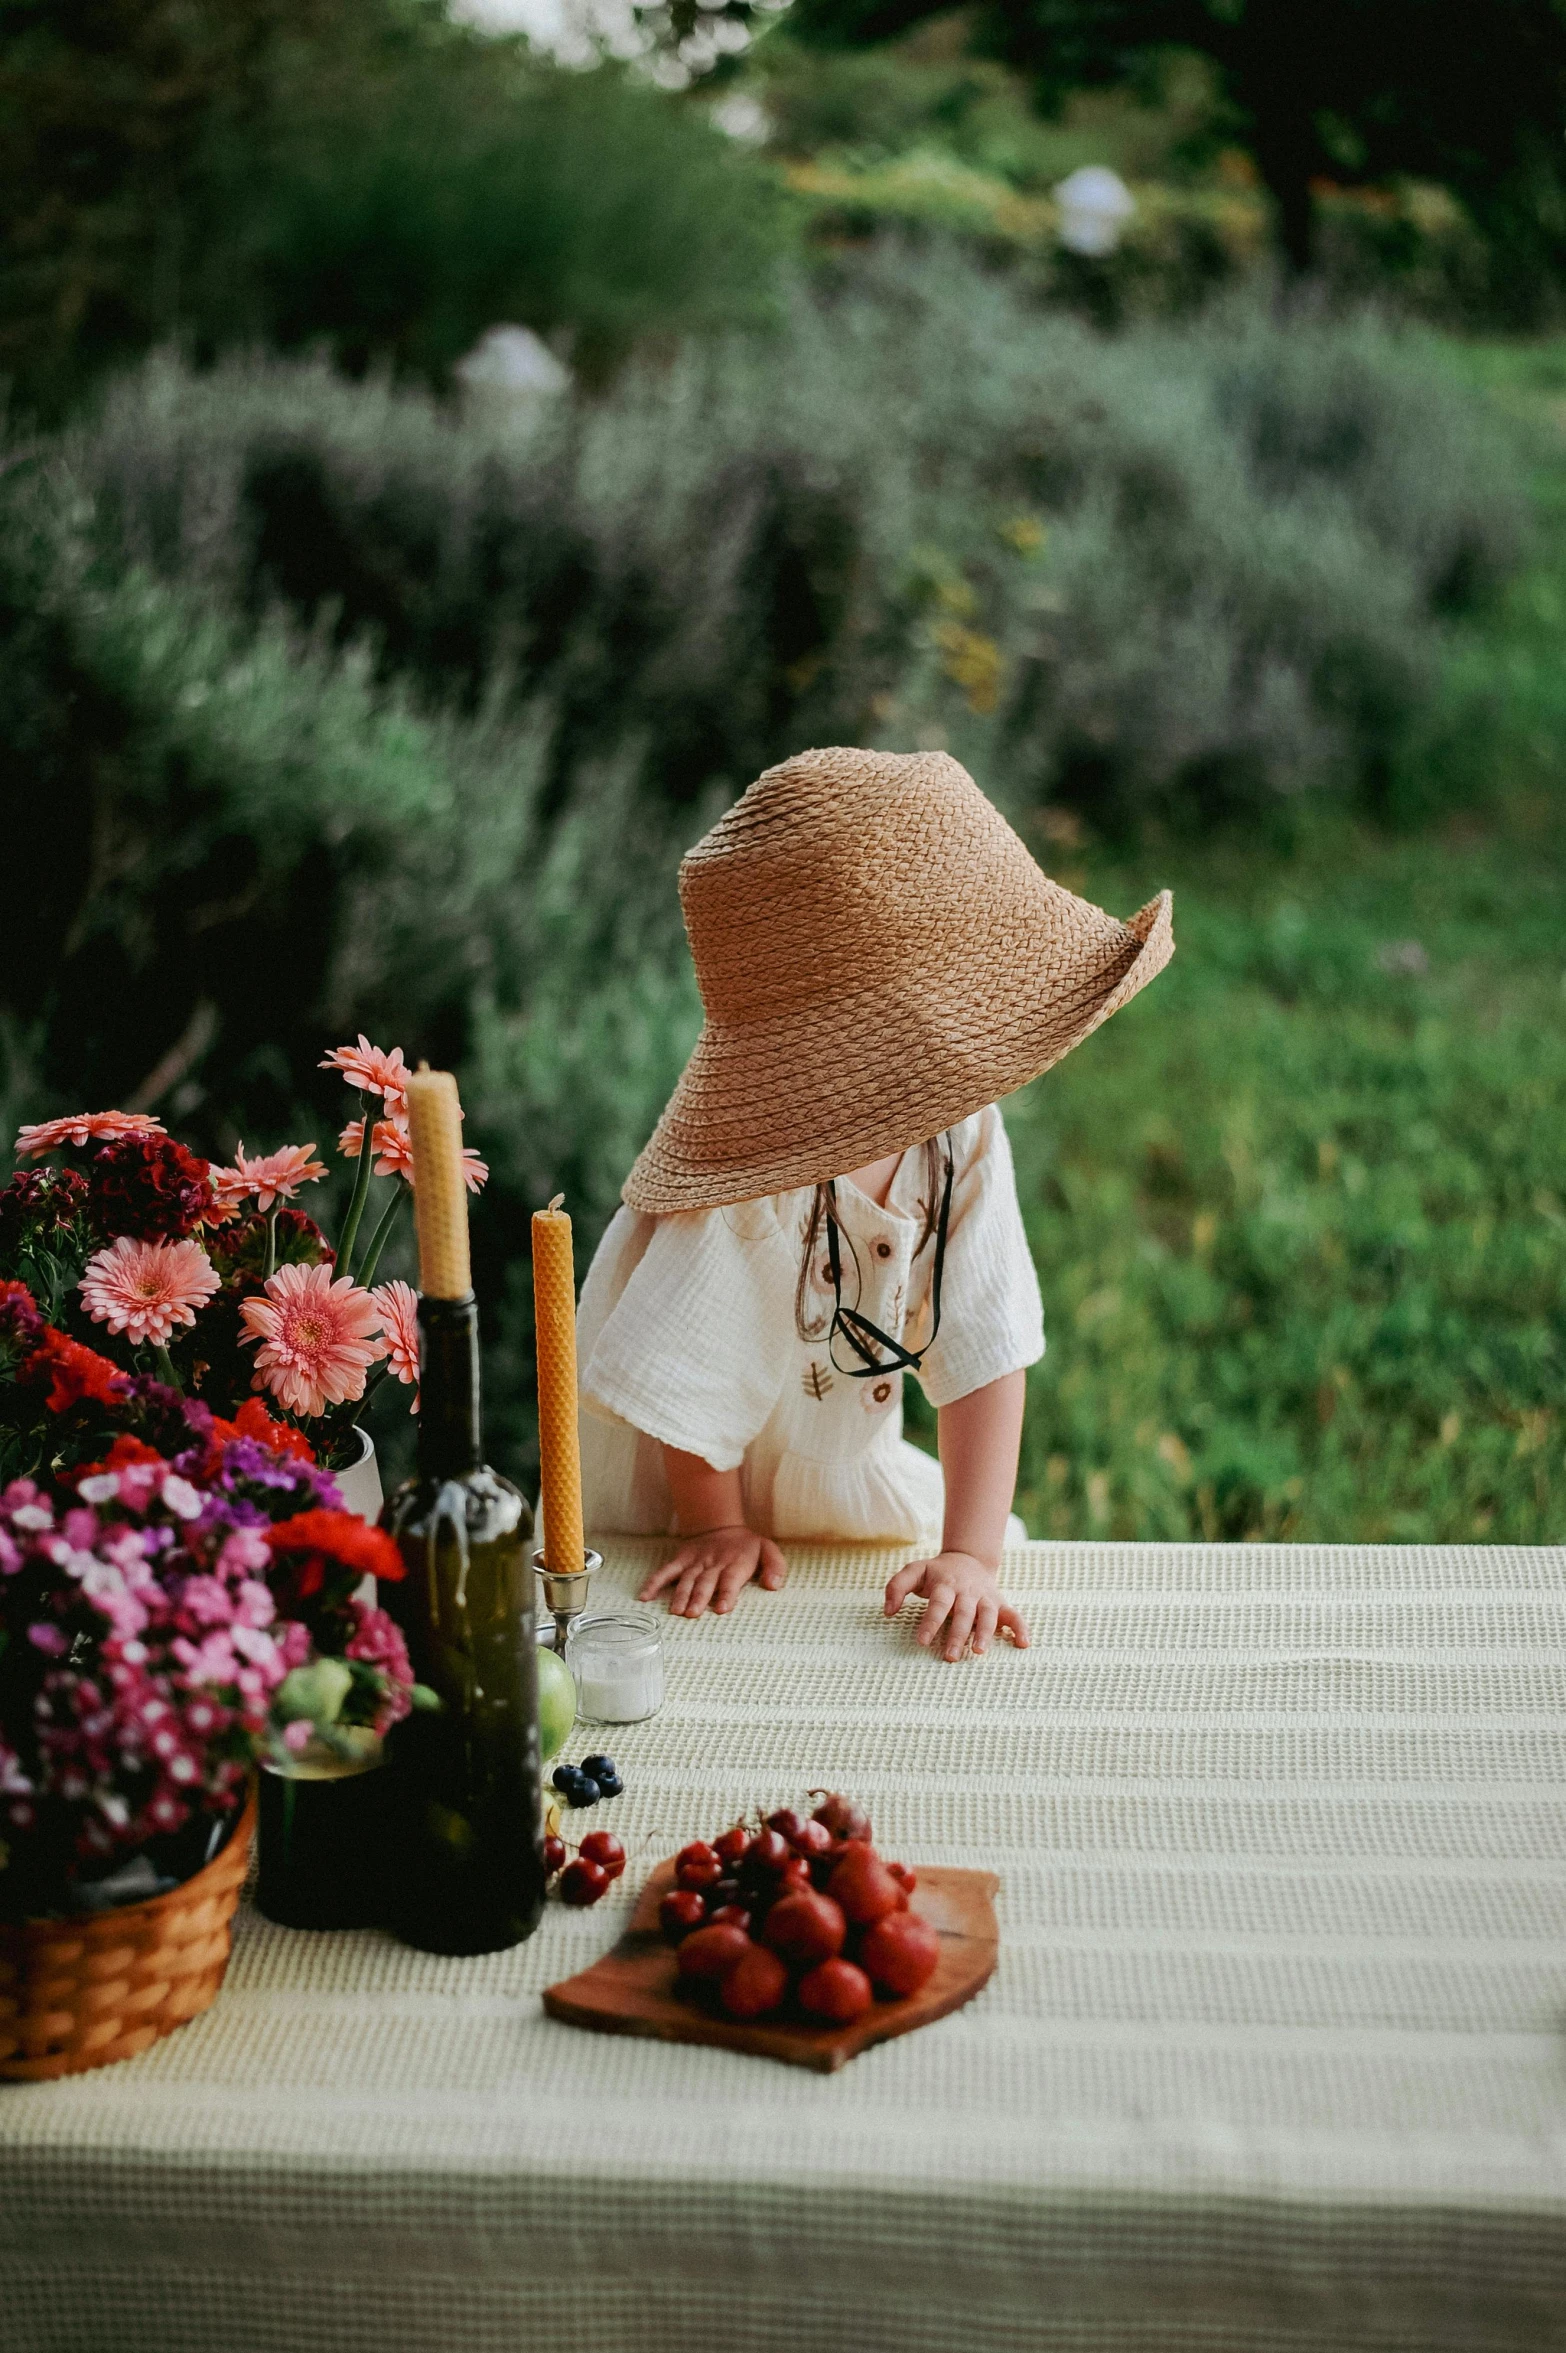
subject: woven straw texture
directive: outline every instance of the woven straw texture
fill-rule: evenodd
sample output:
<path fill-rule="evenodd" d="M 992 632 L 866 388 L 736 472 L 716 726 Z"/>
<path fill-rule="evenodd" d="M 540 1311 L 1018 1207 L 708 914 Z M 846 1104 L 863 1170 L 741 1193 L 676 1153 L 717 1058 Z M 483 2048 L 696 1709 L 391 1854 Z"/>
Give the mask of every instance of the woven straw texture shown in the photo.
<path fill-rule="evenodd" d="M 649 1860 L 752 1802 L 823 1780 L 863 1793 L 890 1854 L 999 1871 L 1000 1968 L 968 2010 L 823 2079 L 728 2054 L 592 2036 L 543 2019 L 536 1993 L 602 1951 L 631 1901 L 548 1917 L 530 1946 L 472 1962 L 422 1958 L 376 1935 L 295 1936 L 244 1914 L 228 1985 L 211 2013 L 133 2063 L 65 2084 L 0 2092 L 0 2347 L 14 2353 L 690 2353 L 1304 2353 L 1537 2353 L 1566 2343 L 1566 1595 L 1557 1551 L 1041 1546 L 1010 1556 L 1006 1581 L 1028 1604 L 1036 1647 L 946 1668 L 879 1619 L 879 1585 L 897 1554 L 799 1551 L 784 1593 L 748 1596 L 730 1619 L 668 1624 L 669 1706 L 609 1739 L 628 1781 L 613 1824 Z M 613 1545 L 599 1589 L 630 1588 L 657 1546 Z"/>
<path fill-rule="evenodd" d="M 1051 1067 L 1156 975 L 1173 953 L 1171 902 L 1166 891 L 1125 925 L 1047 879 L 996 809 L 950 756 L 838 749 L 806 752 L 765 773 L 683 860 L 681 902 L 708 1019 L 662 1119 L 623 1187 L 629 1205 L 651 1213 L 715 1207 L 823 1181 L 936 1136 Z"/>
<path fill-rule="evenodd" d="M 230 1951 L 231 1926 L 248 1866 L 256 1813 L 254 1796 L 221 1854 L 192 1879 L 154 1901 L 71 1922 L 0 1928 L 0 2080 L 45 2082 L 132 2058 L 209 2007 L 221 1987 Z"/>

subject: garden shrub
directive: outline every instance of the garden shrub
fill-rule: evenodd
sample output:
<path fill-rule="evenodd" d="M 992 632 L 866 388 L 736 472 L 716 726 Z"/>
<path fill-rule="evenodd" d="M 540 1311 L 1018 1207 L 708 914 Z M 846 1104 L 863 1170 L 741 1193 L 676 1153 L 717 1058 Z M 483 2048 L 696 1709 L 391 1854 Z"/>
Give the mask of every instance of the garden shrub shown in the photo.
<path fill-rule="evenodd" d="M 1272 809 L 1306 791 L 1381 804 L 1463 615 L 1480 606 L 1514 561 L 1524 521 L 1519 461 L 1478 400 L 1432 364 L 1424 338 L 1364 322 L 1281 321 L 1248 300 L 1192 323 L 1101 338 L 947 253 L 880 254 L 795 297 L 784 343 L 744 338 L 633 369 L 609 394 L 510 438 L 414 398 L 264 361 L 193 378 L 164 361 L 119 388 L 70 452 L 115 561 L 128 555 L 258 616 L 275 600 L 341 645 L 368 641 L 378 669 L 432 704 L 550 706 L 548 798 L 561 800 L 578 763 L 639 756 L 641 782 L 665 803 L 732 791 L 803 740 L 949 741 L 1004 798 L 1072 800 L 1106 826 Z"/>

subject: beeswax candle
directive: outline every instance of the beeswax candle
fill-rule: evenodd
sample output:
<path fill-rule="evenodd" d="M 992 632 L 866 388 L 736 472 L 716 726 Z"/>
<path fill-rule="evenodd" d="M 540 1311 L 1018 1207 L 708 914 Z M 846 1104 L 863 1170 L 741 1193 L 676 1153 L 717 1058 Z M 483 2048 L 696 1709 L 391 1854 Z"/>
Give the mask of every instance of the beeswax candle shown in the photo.
<path fill-rule="evenodd" d="M 408 1117 L 413 1163 L 415 1211 L 419 1250 L 421 1291 L 427 1298 L 452 1300 L 466 1297 L 472 1289 L 466 1193 L 463 1173 L 460 1105 L 454 1075 L 421 1065 L 407 1080 Z"/>
<path fill-rule="evenodd" d="M 581 1571 L 585 1555 L 580 1466 L 572 1224 L 557 1198 L 532 1218 L 532 1239 L 545 1565 L 554 1573 Z"/>

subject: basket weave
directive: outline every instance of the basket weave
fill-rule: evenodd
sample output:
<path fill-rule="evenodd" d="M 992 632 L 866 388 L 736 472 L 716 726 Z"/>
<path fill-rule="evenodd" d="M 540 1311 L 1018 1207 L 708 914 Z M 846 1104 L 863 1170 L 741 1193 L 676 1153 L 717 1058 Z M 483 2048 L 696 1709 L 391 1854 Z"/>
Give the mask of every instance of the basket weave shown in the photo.
<path fill-rule="evenodd" d="M 210 2006 L 221 1985 L 229 1957 L 232 1921 L 246 1874 L 257 1813 L 253 1792 L 239 1824 L 217 1857 L 193 1878 L 151 1901 L 79 1919 L 0 1926 L 0 2080 L 49 2081 L 132 2057 Z"/>

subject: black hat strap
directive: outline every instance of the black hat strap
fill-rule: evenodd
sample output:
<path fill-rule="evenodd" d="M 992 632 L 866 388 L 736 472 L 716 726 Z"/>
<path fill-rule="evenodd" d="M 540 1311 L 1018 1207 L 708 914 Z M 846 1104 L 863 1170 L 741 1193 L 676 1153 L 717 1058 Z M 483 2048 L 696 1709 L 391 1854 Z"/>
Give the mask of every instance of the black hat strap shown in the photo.
<path fill-rule="evenodd" d="M 918 1371 L 939 1330 L 944 1267 L 954 1175 L 954 1155 L 948 1136 L 944 1184 L 936 1229 L 931 1291 L 932 1319 L 929 1337 L 922 1349 L 912 1352 L 856 1310 L 843 1305 L 841 1293 L 842 1275 L 836 1200 L 835 1180 L 828 1183 L 827 1249 L 835 1306 L 828 1337 L 828 1354 L 835 1369 L 851 1378 L 867 1378 L 905 1370 Z M 861 1362 L 845 1366 L 837 1360 L 834 1343 L 840 1331 Z M 878 1348 L 889 1352 L 890 1361 L 883 1361 L 874 1353 Z"/>

